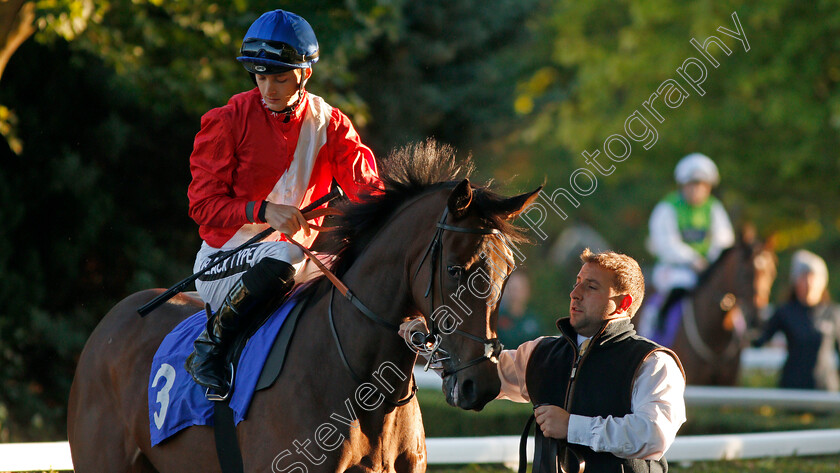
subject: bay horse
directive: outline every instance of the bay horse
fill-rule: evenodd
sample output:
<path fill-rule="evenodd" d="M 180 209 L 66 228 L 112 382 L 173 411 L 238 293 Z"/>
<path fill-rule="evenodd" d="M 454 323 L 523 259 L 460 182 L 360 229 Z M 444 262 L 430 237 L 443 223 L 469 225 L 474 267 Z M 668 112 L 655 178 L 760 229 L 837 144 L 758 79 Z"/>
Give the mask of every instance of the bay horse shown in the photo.
<path fill-rule="evenodd" d="M 443 368 L 442 388 L 449 404 L 462 409 L 479 410 L 499 393 L 500 383 L 494 362 L 501 348 L 495 331 L 499 300 L 506 277 L 515 266 L 511 250 L 497 240 L 520 244 L 527 239 L 510 221 L 535 200 L 539 190 L 507 198 L 463 178 L 471 169 L 456 166 L 452 149 L 429 141 L 397 150 L 380 165 L 385 192 L 362 203 L 348 204 L 339 220 L 344 247 L 332 269 L 379 322 L 343 298 L 332 298 L 331 283 L 324 278 L 313 283 L 310 302 L 300 316 L 281 375 L 270 388 L 255 393 L 247 418 L 235 427 L 245 471 L 420 472 L 426 469 L 425 437 L 418 401 L 413 395 L 412 371 L 417 355 L 397 333 L 399 323 L 421 316 L 438 335 L 437 361 Z M 141 319 L 135 310 L 162 290 L 148 290 L 133 294 L 117 304 L 96 327 L 81 354 L 69 398 L 68 435 L 76 473 L 220 471 L 212 426 L 191 426 L 151 448 L 147 391 L 153 355 L 163 339 L 178 323 L 202 309 L 201 302 L 181 294 Z"/>
<path fill-rule="evenodd" d="M 738 380 L 741 353 L 748 340 L 748 329 L 758 324 L 758 314 L 768 303 L 771 288 L 776 276 L 776 259 L 771 243 L 765 244 L 756 241 L 747 233 L 732 247 L 723 251 L 718 259 L 700 275 L 697 286 L 686 294 L 677 304 L 681 304 L 682 314 L 671 348 L 679 357 L 685 371 L 687 384 L 733 386 Z"/>

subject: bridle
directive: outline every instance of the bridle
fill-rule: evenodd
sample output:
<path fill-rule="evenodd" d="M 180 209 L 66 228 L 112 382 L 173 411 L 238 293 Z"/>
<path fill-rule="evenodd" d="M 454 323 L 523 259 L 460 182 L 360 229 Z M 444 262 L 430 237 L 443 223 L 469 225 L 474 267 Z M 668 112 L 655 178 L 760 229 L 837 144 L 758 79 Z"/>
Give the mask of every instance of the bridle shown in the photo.
<path fill-rule="evenodd" d="M 483 344 L 485 348 L 484 355 L 469 361 L 456 368 L 443 373 L 444 377 L 453 374 L 487 360 L 496 362 L 503 347 L 497 338 L 486 339 L 457 329 L 449 332 L 439 330 L 438 325 L 431 317 L 435 309 L 432 289 L 436 272 L 442 271 L 442 264 L 440 256 L 442 249 L 442 236 L 444 231 L 460 233 L 486 235 L 501 233 L 496 229 L 463 227 L 445 224 L 449 210 L 447 206 L 436 225 L 436 231 L 418 266 L 415 277 L 428 257 L 431 269 L 430 280 L 424 297 L 430 299 L 430 311 L 427 318 L 431 327 L 430 333 L 426 337 L 426 342 L 431 343 L 431 353 L 427 369 L 430 365 L 452 359 L 449 353 L 440 347 L 443 336 L 456 334 Z M 379 316 L 358 299 L 352 291 L 327 268 L 305 247 L 287 236 L 288 240 L 303 250 L 307 255 L 333 284 L 328 307 L 328 317 L 332 334 L 342 362 L 353 380 L 360 385 L 365 383 L 352 368 L 344 351 L 336 328 L 333 307 L 335 293 L 336 289 L 360 312 L 371 321 L 394 332 L 399 331 L 399 325 L 389 321 Z M 396 401 L 385 400 L 393 406 L 403 406 L 412 400 L 418 388 L 414 381 L 411 393 L 404 399 Z M 442 281 L 439 281 L 442 295 L 443 289 Z"/>
<path fill-rule="evenodd" d="M 487 339 L 458 329 L 450 331 L 441 331 L 432 316 L 436 309 L 432 291 L 436 274 L 438 278 L 441 298 L 443 297 L 443 283 L 442 279 L 443 264 L 441 259 L 443 231 L 449 231 L 459 233 L 487 235 L 501 233 L 496 229 L 489 229 L 453 226 L 445 223 L 449 212 L 448 207 L 446 207 L 437 225 L 437 229 L 414 274 L 415 280 L 427 257 L 429 258 L 430 274 L 429 283 L 423 298 L 429 298 L 429 320 L 430 329 L 424 342 L 428 349 L 429 358 L 425 368 L 427 371 L 433 364 L 442 365 L 443 361 L 451 360 L 450 354 L 440 346 L 445 335 L 456 334 L 484 345 L 484 354 L 453 369 L 442 371 L 443 378 L 487 360 L 496 362 L 503 348 L 498 338 Z"/>
<path fill-rule="evenodd" d="M 687 297 L 683 299 L 683 324 L 687 339 L 691 348 L 707 363 L 712 364 L 727 362 L 738 356 L 744 340 L 745 334 L 743 330 L 739 331 L 735 328 L 729 342 L 722 352 L 715 352 L 703 339 L 699 327 L 693 304 L 696 295 L 692 293 Z M 714 295 L 719 301 L 721 313 L 726 314 L 737 305 L 743 310 L 756 310 L 739 303 L 740 299 L 746 300 L 749 305 L 749 291 L 744 291 L 744 288 L 749 287 L 755 278 L 746 277 L 750 274 L 747 267 L 754 264 L 755 255 L 750 252 L 751 248 L 747 248 L 748 252 L 748 264 L 739 264 L 733 278 L 734 286 L 732 293 L 728 291 Z"/>

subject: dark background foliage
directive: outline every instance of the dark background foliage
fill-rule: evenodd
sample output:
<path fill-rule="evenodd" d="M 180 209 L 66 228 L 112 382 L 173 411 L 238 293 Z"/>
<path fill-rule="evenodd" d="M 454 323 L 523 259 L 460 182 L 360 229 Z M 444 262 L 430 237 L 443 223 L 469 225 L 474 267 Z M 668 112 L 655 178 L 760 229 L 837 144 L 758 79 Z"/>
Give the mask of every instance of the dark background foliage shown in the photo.
<path fill-rule="evenodd" d="M 89 333 L 112 305 L 137 289 L 168 286 L 189 274 L 199 241 L 194 223 L 187 216 L 188 159 L 201 114 L 253 85 L 234 58 L 247 26 L 263 11 L 283 7 L 306 17 L 316 30 L 323 53 L 308 88 L 348 114 L 379 157 L 398 145 L 432 136 L 476 157 L 479 180 L 495 177 L 503 192 L 521 192 L 545 183 L 548 191 L 567 186 L 570 173 L 585 165 L 579 153 L 600 148 L 605 138 L 622 130 L 624 120 L 695 51 L 688 39 L 703 40 L 722 26 L 732 29 L 731 13 L 736 10 L 752 47 L 747 53 L 737 41 L 724 38 L 734 52 L 708 73 L 705 96 L 692 95 L 659 126 L 659 142 L 648 151 L 640 146 L 576 208 L 567 208 L 569 219 L 550 217 L 543 228 L 550 237 L 527 250 L 524 265 L 535 284 L 532 306 L 549 328 L 554 318 L 565 313 L 575 264 L 568 242 L 584 224 L 615 248 L 636 256 L 646 266 L 653 262 L 645 249 L 647 215 L 660 197 L 673 188 L 672 167 L 687 152 L 702 151 L 717 161 L 724 179 L 718 192 L 737 223 L 754 222 L 763 238 L 775 233 L 784 273 L 790 251 L 803 246 L 821 253 L 834 271 L 839 254 L 838 128 L 840 124 L 840 10 L 834 2 L 756 1 L 739 2 L 470 0 L 265 1 L 58 0 L 37 3 L 30 22 L 37 31 L 14 52 L 0 79 L 0 220 L 0 441 L 64 439 L 65 404 L 76 360 Z M 783 275 L 776 286 L 782 293 L 787 281 Z"/>

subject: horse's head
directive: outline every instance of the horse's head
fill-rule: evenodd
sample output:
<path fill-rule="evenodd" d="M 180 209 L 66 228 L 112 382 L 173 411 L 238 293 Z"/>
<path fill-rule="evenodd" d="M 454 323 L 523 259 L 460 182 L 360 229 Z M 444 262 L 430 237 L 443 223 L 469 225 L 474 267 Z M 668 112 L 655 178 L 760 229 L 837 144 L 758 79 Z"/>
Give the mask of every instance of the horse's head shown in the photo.
<path fill-rule="evenodd" d="M 448 193 L 445 206 L 441 208 L 431 241 L 427 242 L 410 268 L 413 299 L 419 311 L 423 313 L 430 332 L 425 345 L 432 362 L 443 369 L 443 387 L 448 403 L 456 407 L 479 410 L 499 393 L 500 383 L 496 369 L 497 358 L 502 348 L 496 334 L 498 304 L 506 278 L 515 269 L 517 252 L 513 244 L 522 240 L 510 221 L 533 202 L 540 190 L 508 198 L 502 197 L 484 188 L 475 188 L 465 178 Z"/>
<path fill-rule="evenodd" d="M 754 304 L 759 310 L 763 309 L 769 304 L 771 289 L 777 275 L 777 266 L 778 260 L 774 250 L 774 239 L 771 237 L 762 244 L 754 246 L 752 259 L 755 271 L 754 278 L 753 277 L 755 291 Z"/>
<path fill-rule="evenodd" d="M 777 273 L 777 259 L 773 250 L 772 238 L 764 243 L 756 239 L 752 231 L 745 231 L 735 246 L 722 255 L 721 259 L 726 258 L 725 262 L 730 280 L 726 286 L 731 287 L 730 291 L 722 295 L 721 308 L 725 310 L 730 306 L 737 304 L 743 315 L 748 326 L 752 326 L 757 322 L 759 311 L 766 307 L 769 302 L 770 292 Z"/>

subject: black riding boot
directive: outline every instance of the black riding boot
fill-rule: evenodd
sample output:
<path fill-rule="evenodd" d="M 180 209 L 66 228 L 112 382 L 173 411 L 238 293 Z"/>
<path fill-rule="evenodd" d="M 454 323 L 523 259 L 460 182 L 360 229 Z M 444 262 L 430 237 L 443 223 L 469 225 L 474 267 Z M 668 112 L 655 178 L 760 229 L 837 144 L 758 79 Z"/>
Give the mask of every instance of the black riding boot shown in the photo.
<path fill-rule="evenodd" d="M 248 325 L 253 308 L 273 297 L 288 293 L 294 283 L 295 268 L 287 262 L 266 258 L 247 271 L 227 295 L 223 304 L 215 314 L 211 313 L 208 306 L 208 320 L 205 329 L 194 343 L 194 352 L 186 359 L 185 367 L 196 383 L 214 391 L 212 400 L 225 400 L 229 394 L 233 376 L 230 365 L 226 361 L 227 351 L 242 327 Z"/>

